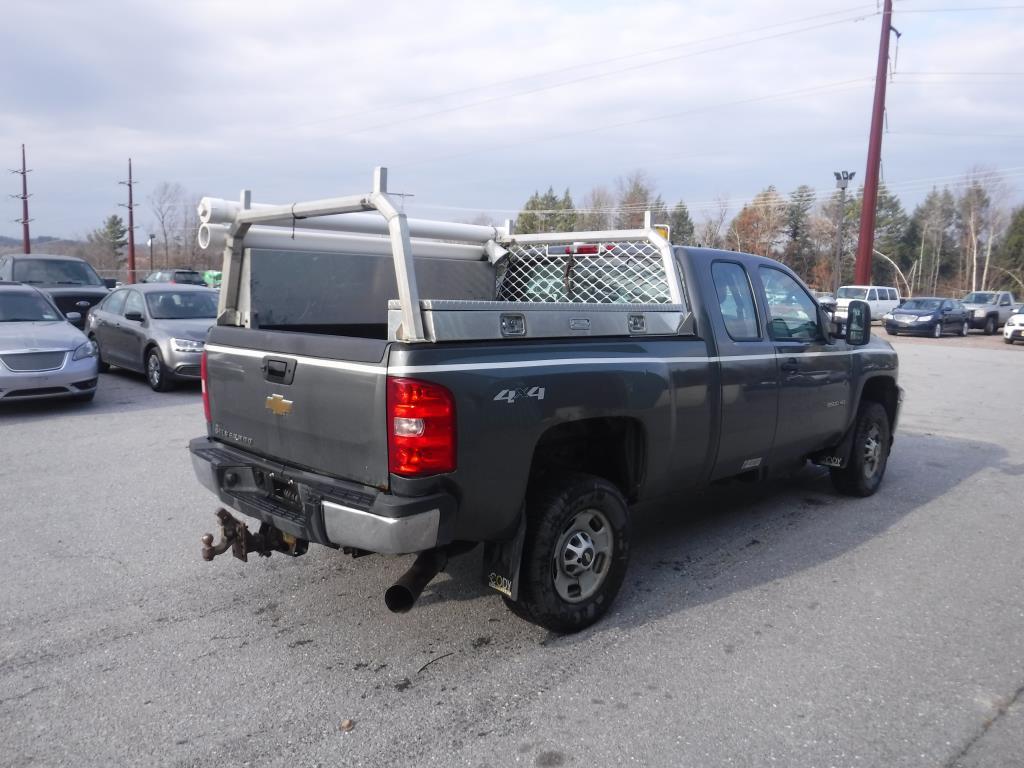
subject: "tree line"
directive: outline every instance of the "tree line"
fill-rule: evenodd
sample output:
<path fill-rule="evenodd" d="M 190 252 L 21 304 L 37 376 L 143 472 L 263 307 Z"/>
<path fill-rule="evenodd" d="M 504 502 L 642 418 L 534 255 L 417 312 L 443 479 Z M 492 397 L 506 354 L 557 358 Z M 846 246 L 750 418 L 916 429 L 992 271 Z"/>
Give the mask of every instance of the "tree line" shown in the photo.
<path fill-rule="evenodd" d="M 642 228 L 645 211 L 650 211 L 654 224 L 668 224 L 672 243 L 742 251 L 775 258 L 790 266 L 811 286 L 824 291 L 852 281 L 864 188 L 851 191 L 844 204 L 839 190 L 818 191 L 804 184 L 784 195 L 773 185 L 767 186 L 730 216 L 733 207 L 725 197 L 701 205 L 702 216 L 695 222 L 684 200 L 669 206 L 643 170 L 616 180 L 614 187 L 596 186 L 576 205 L 569 189 L 558 195 L 553 188 L 530 195 L 515 221 L 515 232 L 523 233 Z M 1013 205 L 1009 186 L 997 172 L 975 168 L 954 184 L 934 188 L 908 213 L 896 193 L 881 184 L 878 195 L 874 241 L 873 283 L 898 286 L 906 295 L 959 295 L 972 290 L 1008 289 L 1024 295 L 1024 205 Z"/>

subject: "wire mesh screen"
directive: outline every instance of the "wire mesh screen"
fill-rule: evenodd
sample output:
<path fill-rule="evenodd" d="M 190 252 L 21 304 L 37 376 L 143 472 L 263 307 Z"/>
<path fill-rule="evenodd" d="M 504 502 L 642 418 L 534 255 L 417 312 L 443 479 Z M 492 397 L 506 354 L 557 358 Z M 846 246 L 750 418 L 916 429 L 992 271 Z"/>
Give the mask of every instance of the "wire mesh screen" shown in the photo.
<path fill-rule="evenodd" d="M 538 244 L 511 244 L 504 268 L 498 269 L 496 296 L 498 300 L 514 302 L 562 302 L 608 304 L 635 304 L 670 303 L 671 299 L 661 252 L 646 239 L 581 246 Z"/>

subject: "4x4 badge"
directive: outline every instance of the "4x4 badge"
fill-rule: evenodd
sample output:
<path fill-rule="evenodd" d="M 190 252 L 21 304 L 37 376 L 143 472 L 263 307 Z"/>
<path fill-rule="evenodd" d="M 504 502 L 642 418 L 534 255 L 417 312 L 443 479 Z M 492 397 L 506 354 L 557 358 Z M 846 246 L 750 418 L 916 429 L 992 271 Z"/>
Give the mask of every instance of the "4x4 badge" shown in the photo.
<path fill-rule="evenodd" d="M 292 411 L 293 401 L 285 399 L 283 395 L 278 394 L 274 394 L 267 397 L 265 403 L 265 407 L 277 416 L 289 415 Z"/>

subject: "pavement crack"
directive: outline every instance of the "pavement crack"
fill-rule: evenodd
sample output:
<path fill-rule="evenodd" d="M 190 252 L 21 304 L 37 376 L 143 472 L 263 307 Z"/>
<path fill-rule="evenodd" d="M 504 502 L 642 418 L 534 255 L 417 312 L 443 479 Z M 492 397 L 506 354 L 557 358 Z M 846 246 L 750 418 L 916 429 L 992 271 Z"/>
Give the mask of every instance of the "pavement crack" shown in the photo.
<path fill-rule="evenodd" d="M 45 690 L 45 686 L 36 686 L 22 693 L 1 699 L 0 700 L 0 706 L 8 703 L 22 700 L 34 693 Z"/>
<path fill-rule="evenodd" d="M 1010 698 L 1002 700 L 997 707 L 995 714 L 984 721 L 980 729 L 964 745 L 957 754 L 944 764 L 944 768 L 954 768 L 959 765 L 961 760 L 966 757 L 973 747 L 986 735 L 993 725 L 1001 719 L 1013 705 L 1019 701 L 1024 693 L 1024 685 L 1020 685 L 1015 691 Z"/>

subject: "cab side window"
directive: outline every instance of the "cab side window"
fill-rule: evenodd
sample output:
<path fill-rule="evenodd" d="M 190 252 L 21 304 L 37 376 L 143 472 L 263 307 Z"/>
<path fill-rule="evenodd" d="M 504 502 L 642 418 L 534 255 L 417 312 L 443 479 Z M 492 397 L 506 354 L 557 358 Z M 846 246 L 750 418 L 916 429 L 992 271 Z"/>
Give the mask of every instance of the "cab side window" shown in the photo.
<path fill-rule="evenodd" d="M 769 267 L 760 267 L 759 271 L 766 295 L 771 337 L 776 340 L 814 341 L 820 338 L 818 315 L 815 303 L 795 279 L 780 270 Z"/>
<path fill-rule="evenodd" d="M 120 290 L 114 292 L 103 301 L 101 308 L 104 311 L 119 315 L 122 313 L 127 295 L 127 290 Z"/>
<path fill-rule="evenodd" d="M 746 272 L 740 264 L 729 262 L 715 262 L 712 266 L 712 275 L 718 297 L 720 310 L 729 336 L 736 341 L 759 340 L 761 336 L 752 290 Z"/>
<path fill-rule="evenodd" d="M 868 294 L 867 301 L 877 301 L 877 296 L 876 289 L 871 289 Z"/>

